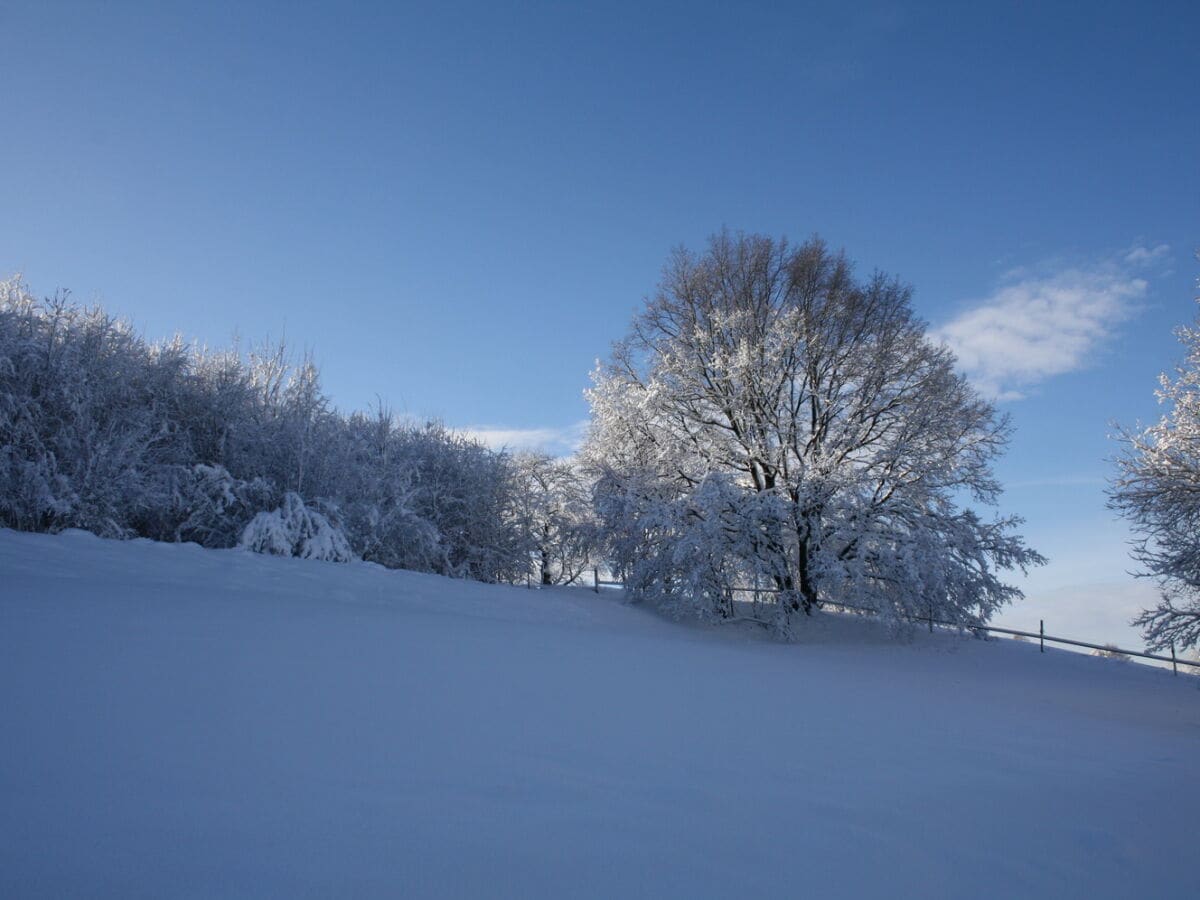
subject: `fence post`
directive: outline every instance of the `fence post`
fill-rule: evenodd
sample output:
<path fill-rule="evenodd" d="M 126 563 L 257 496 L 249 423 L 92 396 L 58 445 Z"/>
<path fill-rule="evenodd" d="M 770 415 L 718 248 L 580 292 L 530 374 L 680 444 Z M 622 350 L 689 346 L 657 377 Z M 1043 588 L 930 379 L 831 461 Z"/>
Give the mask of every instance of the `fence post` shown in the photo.
<path fill-rule="evenodd" d="M 598 573 L 598 567 L 594 567 L 593 573 L 594 575 L 594 591 L 598 594 L 600 591 L 600 583 Z"/>
<path fill-rule="evenodd" d="M 1173 671 L 1176 676 L 1178 673 L 1176 657 L 1175 644 L 1173 640 L 1171 643 L 1171 654 Z"/>
<path fill-rule="evenodd" d="M 930 601 L 928 608 L 928 629 L 931 634 L 933 631 L 933 615 L 932 602 Z"/>
<path fill-rule="evenodd" d="M 1044 619 L 1039 620 L 1040 624 L 1040 652 L 1044 654 L 1044 642 L 1045 638 L 1044 629 Z"/>

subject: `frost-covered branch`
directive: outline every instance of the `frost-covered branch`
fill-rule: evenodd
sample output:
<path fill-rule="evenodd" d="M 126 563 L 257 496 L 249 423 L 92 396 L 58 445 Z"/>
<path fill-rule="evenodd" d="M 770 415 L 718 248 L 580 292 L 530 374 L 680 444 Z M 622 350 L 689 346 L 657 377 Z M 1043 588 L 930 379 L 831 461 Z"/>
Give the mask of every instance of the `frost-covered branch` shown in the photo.
<path fill-rule="evenodd" d="M 1110 484 L 1109 505 L 1127 519 L 1138 538 L 1131 552 L 1145 576 L 1159 581 L 1163 598 L 1157 608 L 1143 612 L 1133 623 L 1142 627 L 1149 648 L 1162 651 L 1174 644 L 1180 648 L 1200 644 L 1200 321 L 1194 326 L 1177 328 L 1176 335 L 1187 351 L 1184 359 L 1175 369 L 1174 375 L 1161 374 L 1156 396 L 1166 410 L 1158 422 L 1146 428 L 1121 428 L 1116 436 L 1122 447 L 1116 460 L 1117 472 Z"/>

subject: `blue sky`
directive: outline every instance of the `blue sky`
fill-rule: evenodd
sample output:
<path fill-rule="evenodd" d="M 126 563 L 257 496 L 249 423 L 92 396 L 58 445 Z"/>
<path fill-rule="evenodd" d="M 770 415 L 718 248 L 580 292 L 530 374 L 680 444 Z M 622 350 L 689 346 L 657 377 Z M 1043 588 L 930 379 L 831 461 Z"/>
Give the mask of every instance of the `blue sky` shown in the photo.
<path fill-rule="evenodd" d="M 327 389 L 341 408 L 365 407 L 379 396 L 400 410 L 518 442 L 567 447 L 587 412 L 581 394 L 594 361 L 622 333 L 673 245 L 697 245 L 721 226 L 803 238 L 817 231 L 869 270 L 879 267 L 914 284 L 917 311 L 960 351 L 966 371 L 1012 415 L 1017 435 L 999 470 L 1009 487 L 1003 506 L 1026 515 L 1030 540 L 1053 560 L 1029 582 L 1030 600 L 1008 618 L 1113 632 L 1147 592 L 1126 575 L 1125 530 L 1103 509 L 1110 423 L 1155 417 L 1154 377 L 1180 355 L 1169 330 L 1193 317 L 1200 225 L 1200 126 L 1197 4 L 599 4 L 218 4 L 37 2 L 0 5 L 0 103 L 7 132 L 0 146 L 0 274 L 20 273 L 37 293 L 63 288 L 133 319 L 150 337 L 181 333 L 212 344 L 280 336 L 317 354 Z"/>

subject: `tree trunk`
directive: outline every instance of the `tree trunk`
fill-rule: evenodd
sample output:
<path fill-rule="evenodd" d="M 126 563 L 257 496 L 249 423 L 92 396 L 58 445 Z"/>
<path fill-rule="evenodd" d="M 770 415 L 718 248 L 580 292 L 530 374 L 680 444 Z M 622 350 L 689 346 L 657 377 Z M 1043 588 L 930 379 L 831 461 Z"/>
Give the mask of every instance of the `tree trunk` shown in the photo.
<path fill-rule="evenodd" d="M 810 575 L 810 564 L 809 547 L 807 541 L 801 540 L 798 547 L 797 564 L 799 583 L 800 602 L 806 615 L 811 615 L 813 608 L 819 604 L 817 592 Z"/>

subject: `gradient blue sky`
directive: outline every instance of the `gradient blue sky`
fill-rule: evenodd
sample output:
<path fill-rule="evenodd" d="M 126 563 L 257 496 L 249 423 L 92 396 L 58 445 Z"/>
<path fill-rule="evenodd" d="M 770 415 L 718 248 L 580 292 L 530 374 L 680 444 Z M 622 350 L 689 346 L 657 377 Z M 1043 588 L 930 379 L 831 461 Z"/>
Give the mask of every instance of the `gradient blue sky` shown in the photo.
<path fill-rule="evenodd" d="M 593 363 L 622 332 L 673 245 L 697 245 L 721 226 L 804 238 L 816 231 L 869 269 L 882 268 L 914 284 L 917 311 L 960 351 L 966 371 L 1013 416 L 1017 434 L 999 472 L 1008 485 L 1004 508 L 1027 516 L 1030 541 L 1053 559 L 1006 620 L 1133 642 L 1123 620 L 1151 593 L 1126 575 L 1125 530 L 1103 507 L 1111 422 L 1154 418 L 1154 376 L 1180 356 L 1170 328 L 1193 317 L 1200 225 L 1199 5 L 1195 3 L 1113 4 L 542 4 L 74 3 L 0 4 L 0 102 L 6 133 L 0 145 L 0 274 L 20 273 L 38 294 L 64 288 L 132 319 L 152 338 L 176 332 L 212 344 L 280 336 L 315 352 L 331 397 L 346 410 L 384 399 L 401 411 L 475 429 L 492 438 L 566 449 L 588 411 L 581 395 Z"/>

